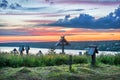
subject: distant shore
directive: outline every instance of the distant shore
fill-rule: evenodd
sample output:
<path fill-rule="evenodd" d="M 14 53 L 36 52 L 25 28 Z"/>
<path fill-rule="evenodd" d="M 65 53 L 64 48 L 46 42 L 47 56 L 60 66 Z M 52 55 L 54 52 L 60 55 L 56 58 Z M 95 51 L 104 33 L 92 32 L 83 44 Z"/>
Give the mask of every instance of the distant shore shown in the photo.
<path fill-rule="evenodd" d="M 40 49 L 43 54 L 47 54 L 49 50 L 48 48 L 30 48 L 30 49 L 29 53 L 32 54 L 37 54 L 39 51 Z M 83 55 L 87 50 L 79 50 L 69 49 L 65 49 L 65 53 L 68 54 L 75 55 L 79 55 L 80 51 Z M 19 47 L 4 47 L 0 47 L 0 52 L 9 52 L 13 51 L 14 48 L 16 48 L 18 51 Z M 120 53 L 120 51 L 116 52 L 118 51 L 99 51 L 99 54 L 96 55 L 105 54 L 116 54 Z M 55 51 L 58 55 L 61 51 L 61 49 L 55 49 Z M 24 50 L 24 54 L 27 54 L 25 52 Z"/>
<path fill-rule="evenodd" d="M 120 53 L 120 40 L 115 40 L 117 41 L 82 41 L 72 42 L 68 42 L 71 44 L 69 46 L 65 46 L 65 49 L 80 50 L 85 50 L 91 45 L 96 45 L 99 51 L 119 51 Z M 56 46 L 54 45 L 58 42 L 12 42 L 8 43 L 0 43 L 0 47 L 19 47 L 23 45 L 26 46 L 30 46 L 32 48 L 42 48 L 51 49 L 49 48 L 61 49 L 61 46 Z"/>

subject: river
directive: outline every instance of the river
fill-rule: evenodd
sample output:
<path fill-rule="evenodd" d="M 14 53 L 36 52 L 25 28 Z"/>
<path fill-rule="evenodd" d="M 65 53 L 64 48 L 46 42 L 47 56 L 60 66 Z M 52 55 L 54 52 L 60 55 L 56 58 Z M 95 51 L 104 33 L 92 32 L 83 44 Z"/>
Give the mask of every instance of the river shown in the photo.
<path fill-rule="evenodd" d="M 49 50 L 50 49 L 44 48 L 30 48 L 29 53 L 32 54 L 37 54 L 39 51 L 40 49 L 43 54 L 47 54 Z M 80 51 L 83 55 L 87 50 L 75 50 L 69 49 L 65 49 L 65 53 L 68 54 L 75 55 L 79 55 Z M 18 51 L 19 47 L 4 47 L 0 47 L 0 52 L 9 52 L 13 51 L 14 48 L 16 48 Z M 100 52 L 96 55 L 105 54 L 115 54 L 120 53 L 120 52 L 110 51 L 98 51 Z M 58 55 L 61 51 L 61 49 L 55 49 L 55 51 Z M 26 54 L 25 50 L 24 53 L 25 54 Z"/>

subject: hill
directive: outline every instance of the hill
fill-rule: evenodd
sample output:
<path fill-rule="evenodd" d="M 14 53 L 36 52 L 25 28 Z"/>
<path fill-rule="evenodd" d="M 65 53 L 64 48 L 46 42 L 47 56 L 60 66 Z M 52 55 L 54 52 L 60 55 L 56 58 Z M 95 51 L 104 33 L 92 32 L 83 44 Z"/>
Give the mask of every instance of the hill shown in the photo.
<path fill-rule="evenodd" d="M 120 67 L 118 66 L 114 66 L 101 64 L 101 65 L 94 67 L 90 67 L 90 65 L 88 64 L 74 64 L 71 73 L 68 69 L 68 66 L 66 65 L 57 66 L 41 67 L 30 67 L 32 68 L 26 67 L 12 68 L 10 67 L 0 68 L 0 80 L 119 80 L 120 78 Z"/>
<path fill-rule="evenodd" d="M 105 51 L 120 51 L 120 40 L 116 40 L 114 41 L 83 41 L 79 42 L 81 41 L 77 42 L 70 42 L 69 41 L 70 45 L 65 47 L 67 49 L 74 49 L 83 50 L 87 48 L 88 48 L 89 45 L 97 45 L 98 46 L 98 50 Z M 55 47 L 55 44 L 58 42 L 15 42 L 13 43 L 0 43 L 0 47 L 4 46 L 11 47 L 18 47 L 22 45 L 26 46 L 27 45 L 31 46 L 29 47 L 40 48 L 53 48 L 60 49 L 61 47 L 62 46 Z"/>

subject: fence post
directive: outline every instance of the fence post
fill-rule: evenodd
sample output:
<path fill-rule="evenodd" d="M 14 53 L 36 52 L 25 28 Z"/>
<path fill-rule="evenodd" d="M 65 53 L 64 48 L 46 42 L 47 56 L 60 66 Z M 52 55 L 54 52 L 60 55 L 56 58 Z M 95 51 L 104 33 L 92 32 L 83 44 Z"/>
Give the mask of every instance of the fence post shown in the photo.
<path fill-rule="evenodd" d="M 71 73 L 72 69 L 72 55 L 69 55 L 69 70 Z"/>
<path fill-rule="evenodd" d="M 95 66 L 96 60 L 96 54 L 95 52 L 92 56 L 92 58 L 91 65 L 94 66 Z"/>

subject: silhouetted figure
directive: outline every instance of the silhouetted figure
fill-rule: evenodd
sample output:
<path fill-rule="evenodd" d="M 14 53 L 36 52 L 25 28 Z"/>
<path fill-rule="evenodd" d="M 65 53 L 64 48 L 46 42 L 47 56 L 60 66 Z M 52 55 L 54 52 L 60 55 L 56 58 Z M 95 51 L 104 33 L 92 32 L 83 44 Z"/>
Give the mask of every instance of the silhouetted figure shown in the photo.
<path fill-rule="evenodd" d="M 26 47 L 25 48 L 27 56 L 29 53 L 30 47 L 28 46 Z"/>
<path fill-rule="evenodd" d="M 39 55 L 43 55 L 42 51 L 40 49 L 39 52 L 35 55 L 41 56 Z"/>
<path fill-rule="evenodd" d="M 16 48 L 14 48 L 13 51 L 14 55 L 17 54 L 18 54 L 18 52 Z"/>
<path fill-rule="evenodd" d="M 59 42 L 56 43 L 56 46 L 61 46 L 62 48 L 62 54 L 65 54 L 64 50 L 64 46 L 69 45 L 70 45 L 67 40 L 66 40 L 64 36 L 61 36 L 61 40 L 60 38 Z"/>
<path fill-rule="evenodd" d="M 19 48 L 20 55 L 23 55 L 24 47 L 24 46 L 20 47 Z"/>

